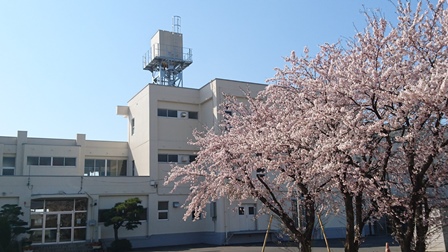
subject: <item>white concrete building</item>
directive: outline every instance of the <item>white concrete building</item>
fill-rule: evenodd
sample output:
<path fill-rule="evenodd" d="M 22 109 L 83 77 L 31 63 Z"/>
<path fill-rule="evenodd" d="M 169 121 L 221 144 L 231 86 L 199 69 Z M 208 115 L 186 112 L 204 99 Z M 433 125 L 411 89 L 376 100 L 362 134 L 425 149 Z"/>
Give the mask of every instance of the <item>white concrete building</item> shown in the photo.
<path fill-rule="evenodd" d="M 24 220 L 28 222 L 33 232 L 32 239 L 34 245 L 78 243 L 113 238 L 113 227 L 104 227 L 101 217 L 101 212 L 131 197 L 139 197 L 147 212 L 142 218 L 142 225 L 131 231 L 120 229 L 119 234 L 120 238 L 129 238 L 135 247 L 145 247 L 192 243 L 224 244 L 230 242 L 237 242 L 239 238 L 235 234 L 241 231 L 252 231 L 251 237 L 245 237 L 245 241 L 260 241 L 267 227 L 268 217 L 253 218 L 259 206 L 253 202 L 237 206 L 231 206 L 224 200 L 212 204 L 207 217 L 195 222 L 182 220 L 185 211 L 180 207 L 184 202 L 189 191 L 188 188 L 171 193 L 171 187 L 162 186 L 164 179 L 170 169 L 170 163 L 188 163 L 195 158 L 196 148 L 186 143 L 191 138 L 193 129 L 208 126 L 216 126 L 219 120 L 218 109 L 224 98 L 223 94 L 244 97 L 243 89 L 256 93 L 263 89 L 266 85 L 216 79 L 199 89 L 194 89 L 150 84 L 145 87 L 129 101 L 128 106 L 117 106 L 117 114 L 126 117 L 129 123 L 129 142 L 115 142 L 87 140 L 85 135 L 79 133 L 74 140 L 58 139 L 28 138 L 26 131 L 19 131 L 17 137 L 0 137 L 0 165 L 1 169 L 0 184 L 0 206 L 7 204 L 18 204 L 24 211 Z"/>

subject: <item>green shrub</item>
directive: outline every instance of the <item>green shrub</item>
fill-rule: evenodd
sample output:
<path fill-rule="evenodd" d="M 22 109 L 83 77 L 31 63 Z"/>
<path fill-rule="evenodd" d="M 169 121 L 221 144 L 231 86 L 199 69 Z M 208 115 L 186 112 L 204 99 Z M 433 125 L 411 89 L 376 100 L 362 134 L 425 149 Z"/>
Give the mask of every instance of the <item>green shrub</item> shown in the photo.
<path fill-rule="evenodd" d="M 126 239 L 120 239 L 118 240 L 114 240 L 111 244 L 110 250 L 113 252 L 118 252 L 131 251 L 132 249 L 132 245 L 130 241 Z"/>

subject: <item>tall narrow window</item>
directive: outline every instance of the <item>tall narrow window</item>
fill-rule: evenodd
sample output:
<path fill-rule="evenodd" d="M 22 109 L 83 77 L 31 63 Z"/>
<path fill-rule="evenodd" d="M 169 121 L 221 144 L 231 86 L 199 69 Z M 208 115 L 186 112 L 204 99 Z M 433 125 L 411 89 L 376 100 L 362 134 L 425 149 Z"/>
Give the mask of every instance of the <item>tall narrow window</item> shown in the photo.
<path fill-rule="evenodd" d="M 135 118 L 132 118 L 131 121 L 131 135 L 134 135 L 135 131 Z"/>
<path fill-rule="evenodd" d="M 158 219 L 161 220 L 167 220 L 168 218 L 168 210 L 169 202 L 167 201 L 159 201 L 158 204 Z"/>
<path fill-rule="evenodd" d="M 0 175 L 14 175 L 15 167 L 15 157 L 3 157 L 3 161 L 2 174 Z"/>

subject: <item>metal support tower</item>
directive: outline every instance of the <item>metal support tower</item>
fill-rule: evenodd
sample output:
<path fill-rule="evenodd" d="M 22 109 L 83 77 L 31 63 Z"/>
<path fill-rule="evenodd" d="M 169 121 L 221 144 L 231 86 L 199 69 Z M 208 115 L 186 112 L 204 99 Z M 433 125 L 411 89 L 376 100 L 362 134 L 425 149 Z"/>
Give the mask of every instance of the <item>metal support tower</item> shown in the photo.
<path fill-rule="evenodd" d="M 153 80 L 153 84 L 173 86 L 182 87 L 183 85 L 182 71 L 192 63 L 192 49 L 183 47 L 182 35 L 180 32 L 180 16 L 173 16 L 173 31 L 169 32 L 169 31 L 158 30 L 151 40 L 151 48 L 143 57 L 143 70 L 149 70 L 152 74 Z"/>

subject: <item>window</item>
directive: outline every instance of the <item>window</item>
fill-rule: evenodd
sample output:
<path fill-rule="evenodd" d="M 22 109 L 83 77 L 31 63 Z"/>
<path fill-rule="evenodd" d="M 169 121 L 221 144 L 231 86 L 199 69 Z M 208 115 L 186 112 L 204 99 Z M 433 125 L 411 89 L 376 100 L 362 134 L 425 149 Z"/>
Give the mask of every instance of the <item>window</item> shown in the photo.
<path fill-rule="evenodd" d="M 251 215 L 254 215 L 255 213 L 255 207 L 251 207 L 253 206 L 249 207 L 248 208 L 249 213 L 247 214 Z"/>
<path fill-rule="evenodd" d="M 15 165 L 15 157 L 3 157 L 3 161 L 2 174 L 0 175 L 14 175 Z"/>
<path fill-rule="evenodd" d="M 189 112 L 188 117 L 190 119 L 198 119 L 198 112 Z"/>
<path fill-rule="evenodd" d="M 190 163 L 196 160 L 197 156 L 198 155 L 189 155 L 189 161 Z"/>
<path fill-rule="evenodd" d="M 178 155 L 176 154 L 159 154 L 158 157 L 158 162 L 172 162 L 177 163 L 178 161 Z"/>
<path fill-rule="evenodd" d="M 135 129 L 135 118 L 132 118 L 131 121 L 131 135 L 134 135 Z"/>
<path fill-rule="evenodd" d="M 180 111 L 176 110 L 164 109 L 159 108 L 157 111 L 157 115 L 160 117 L 164 117 L 181 118 L 186 118 L 188 117 L 190 119 L 198 119 L 198 112 L 188 111 Z"/>
<path fill-rule="evenodd" d="M 29 156 L 27 159 L 27 165 L 42 166 L 76 166 L 76 158 L 70 157 L 37 157 Z"/>
<path fill-rule="evenodd" d="M 39 160 L 39 165 L 44 166 L 51 166 L 51 157 L 40 157 Z"/>
<path fill-rule="evenodd" d="M 264 168 L 257 168 L 256 171 L 256 175 L 258 178 L 262 178 L 265 177 L 266 173 L 266 169 Z"/>
<path fill-rule="evenodd" d="M 76 158 L 57 157 L 56 157 L 53 157 L 53 166 L 76 166 Z"/>
<path fill-rule="evenodd" d="M 158 112 L 158 116 L 163 117 L 167 117 L 167 110 L 165 109 L 158 109 L 157 114 Z"/>
<path fill-rule="evenodd" d="M 193 155 L 177 154 L 158 154 L 158 162 L 163 163 L 168 163 L 166 162 L 175 163 L 181 163 L 185 164 L 186 163 L 190 163 L 194 161 L 197 157 L 197 155 Z"/>
<path fill-rule="evenodd" d="M 68 157 L 64 158 L 64 166 L 76 166 L 76 158 L 66 158 Z"/>
<path fill-rule="evenodd" d="M 193 210 L 191 217 L 192 221 L 193 219 L 194 221 L 197 216 L 197 220 L 201 220 L 202 218 L 202 214 L 201 213 L 197 213 L 194 211 Z"/>
<path fill-rule="evenodd" d="M 176 110 L 167 110 L 167 115 L 168 117 L 172 117 L 177 118 L 178 117 L 177 112 Z"/>
<path fill-rule="evenodd" d="M 168 210 L 169 202 L 167 201 L 159 201 L 158 204 L 158 219 L 161 220 L 167 220 L 168 218 Z"/>
<path fill-rule="evenodd" d="M 31 234 L 30 238 L 34 245 L 35 244 L 51 243 L 56 241 L 56 231 L 58 231 L 59 241 L 69 242 L 80 241 L 85 241 L 87 237 L 86 234 L 88 216 L 87 212 L 88 200 L 87 198 L 66 198 L 64 199 L 33 199 L 30 203 L 30 228 Z M 59 230 L 61 234 L 59 237 Z"/>
<path fill-rule="evenodd" d="M 120 160 L 98 159 L 85 159 L 84 172 L 84 176 L 126 176 L 127 172 L 127 160 Z"/>

